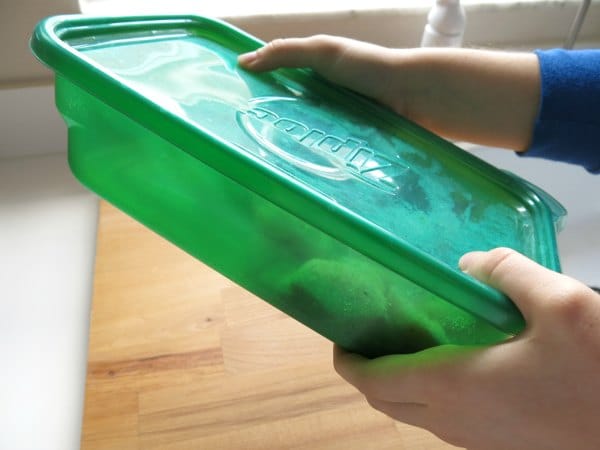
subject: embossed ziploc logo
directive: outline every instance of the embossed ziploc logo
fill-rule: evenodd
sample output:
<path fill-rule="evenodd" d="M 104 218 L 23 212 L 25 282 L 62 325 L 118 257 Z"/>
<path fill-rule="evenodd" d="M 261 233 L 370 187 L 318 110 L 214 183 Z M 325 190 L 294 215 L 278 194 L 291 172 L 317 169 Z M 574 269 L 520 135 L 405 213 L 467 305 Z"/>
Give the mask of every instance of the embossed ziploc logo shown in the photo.
<path fill-rule="evenodd" d="M 276 155 L 298 167 L 327 178 L 341 180 L 354 177 L 392 194 L 396 193 L 401 187 L 401 179 L 410 168 L 397 161 L 393 160 L 370 146 L 366 141 L 352 136 L 341 136 L 326 132 L 323 128 L 344 129 L 339 123 L 323 124 L 323 115 L 318 108 L 312 105 L 313 111 L 293 98 L 283 97 L 263 97 L 250 100 L 247 108 L 238 110 L 238 122 L 243 129 L 266 150 Z M 308 122 L 320 123 L 319 127 L 309 126 Z M 302 122 L 292 117 L 302 117 Z"/>

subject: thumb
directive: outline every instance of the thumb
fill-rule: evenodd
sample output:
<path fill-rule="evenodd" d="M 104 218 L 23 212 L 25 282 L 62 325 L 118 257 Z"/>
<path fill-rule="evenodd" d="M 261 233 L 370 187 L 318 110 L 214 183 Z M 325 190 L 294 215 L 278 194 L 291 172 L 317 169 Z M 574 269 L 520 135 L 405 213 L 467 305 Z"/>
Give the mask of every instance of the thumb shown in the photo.
<path fill-rule="evenodd" d="M 501 291 L 513 300 L 523 315 L 527 323 L 532 324 L 537 307 L 547 302 L 563 290 L 566 277 L 542 266 L 514 250 L 506 248 L 498 248 L 485 252 L 471 252 L 464 255 L 459 262 L 461 270 L 479 280 Z"/>

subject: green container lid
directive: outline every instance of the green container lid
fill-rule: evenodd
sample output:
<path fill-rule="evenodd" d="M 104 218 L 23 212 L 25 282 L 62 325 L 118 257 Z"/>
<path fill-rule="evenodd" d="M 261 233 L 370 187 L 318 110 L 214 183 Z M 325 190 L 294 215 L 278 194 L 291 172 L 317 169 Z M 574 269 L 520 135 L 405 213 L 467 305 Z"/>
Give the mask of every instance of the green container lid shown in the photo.
<path fill-rule="evenodd" d="M 169 239 L 246 287 L 254 284 L 249 267 L 241 268 L 240 259 L 266 258 L 265 253 L 295 253 L 268 225 L 269 218 L 247 206 L 247 201 L 226 199 L 223 188 L 185 193 L 186 186 L 194 186 L 196 175 L 185 175 L 195 165 L 209 168 L 238 188 L 313 229 L 391 273 L 512 335 L 523 328 L 523 319 L 513 303 L 501 293 L 460 272 L 457 262 L 466 251 L 512 247 L 552 270 L 560 270 L 555 236 L 557 224 L 564 211 L 551 197 L 525 181 L 492 166 L 426 130 L 359 95 L 331 84 L 309 70 L 283 69 L 264 74 L 249 73 L 237 65 L 237 55 L 260 47 L 263 42 L 221 21 L 196 16 L 114 17 L 57 16 L 46 19 L 37 26 L 31 43 L 34 54 L 57 73 L 57 103 L 69 126 L 70 161 L 73 171 L 83 183 Z M 215 252 L 204 257 L 202 246 L 210 247 L 210 241 L 192 241 L 188 225 L 202 227 L 202 233 L 218 235 L 238 223 L 261 215 L 262 224 L 233 229 L 235 246 L 222 248 L 221 253 L 233 252 L 231 261 Z M 188 202 L 162 215 L 156 210 L 191 197 L 213 202 L 202 220 Z M 261 255 L 240 253 L 245 245 L 256 253 L 255 240 L 273 237 L 275 243 Z M 302 240 L 303 260 L 289 266 L 304 264 L 311 259 L 310 250 L 318 236 Z M 120 158 L 146 158 L 147 164 L 124 170 Z M 327 332 L 330 325 L 314 326 L 316 330 L 335 340 L 339 334 Z M 153 156 L 144 152 L 168 143 L 172 147 Z M 175 152 L 186 156 L 180 165 L 170 162 Z M 267 298 L 268 287 L 252 289 Z M 87 105 L 78 103 L 77 96 L 89 98 Z M 273 274 L 274 285 L 286 276 Z M 135 139 L 126 137 L 129 129 L 136 133 Z M 116 150 L 128 138 L 132 144 Z M 296 317 L 312 326 L 311 318 Z M 265 298 L 285 310 L 276 299 Z M 135 146 L 139 155 L 128 154 Z"/>

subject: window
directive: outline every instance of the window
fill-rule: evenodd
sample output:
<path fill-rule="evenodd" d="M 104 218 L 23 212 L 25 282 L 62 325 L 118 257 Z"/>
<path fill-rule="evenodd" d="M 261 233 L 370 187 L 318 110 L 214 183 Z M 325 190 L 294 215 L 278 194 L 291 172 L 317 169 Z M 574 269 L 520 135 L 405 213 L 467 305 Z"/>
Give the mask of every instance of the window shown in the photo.
<path fill-rule="evenodd" d="M 210 2 L 199 0 L 79 0 L 82 11 L 88 14 L 144 14 L 191 13 L 222 18 L 265 40 L 277 37 L 320 33 L 339 34 L 390 46 L 403 47 L 419 45 L 427 13 L 436 0 L 304 0 L 293 2 L 277 0 L 255 0 L 251 2 L 239 0 L 221 0 Z M 466 45 L 527 48 L 549 46 L 560 46 L 564 43 L 578 8 L 583 0 L 461 0 L 467 12 Z M 579 39 L 597 42 L 600 38 L 600 0 L 593 0 Z"/>

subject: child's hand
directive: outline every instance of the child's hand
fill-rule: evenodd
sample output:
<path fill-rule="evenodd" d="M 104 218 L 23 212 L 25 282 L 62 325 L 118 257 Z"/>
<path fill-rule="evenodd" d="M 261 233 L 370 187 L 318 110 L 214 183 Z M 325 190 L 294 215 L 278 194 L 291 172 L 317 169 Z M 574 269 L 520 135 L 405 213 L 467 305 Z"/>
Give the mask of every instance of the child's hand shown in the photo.
<path fill-rule="evenodd" d="M 472 276 L 505 292 L 520 308 L 528 324 L 524 333 L 508 342 L 485 348 L 441 346 L 410 355 L 395 355 L 369 360 L 336 348 L 334 356 L 335 367 L 340 375 L 359 389 L 373 407 L 398 420 L 427 429 L 450 443 L 474 450 L 538 450 L 591 449 L 600 448 L 600 393 L 600 296 L 584 285 L 566 276 L 548 270 L 512 250 L 497 249 L 489 252 L 476 252 L 465 255 L 461 260 L 461 268 Z"/>
<path fill-rule="evenodd" d="M 274 40 L 255 52 L 244 54 L 239 57 L 239 63 L 247 69 L 255 71 L 267 71 L 282 67 L 310 67 L 323 76 L 333 82 L 375 99 L 397 111 L 403 111 L 401 99 L 409 95 L 410 83 L 406 83 L 408 88 L 406 92 L 396 92 L 392 85 L 396 84 L 395 78 L 401 74 L 390 63 L 395 60 L 400 52 L 371 44 L 340 37 L 321 35 L 308 38 L 294 38 Z"/>
<path fill-rule="evenodd" d="M 461 49 L 391 49 L 340 37 L 326 36 L 314 36 L 309 38 L 295 38 L 274 40 L 255 52 L 240 55 L 239 62 L 242 67 L 254 71 L 265 71 L 283 67 L 309 67 L 333 82 L 372 98 L 417 123 L 448 138 L 514 149 L 520 151 L 526 149 L 530 141 L 539 100 L 539 67 L 535 54 Z"/>

